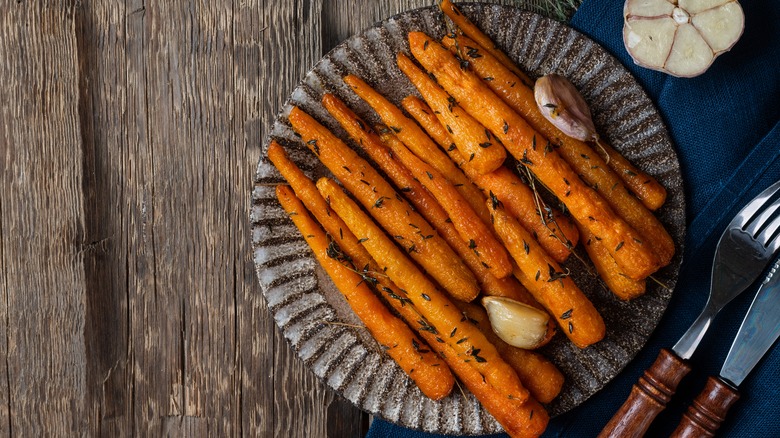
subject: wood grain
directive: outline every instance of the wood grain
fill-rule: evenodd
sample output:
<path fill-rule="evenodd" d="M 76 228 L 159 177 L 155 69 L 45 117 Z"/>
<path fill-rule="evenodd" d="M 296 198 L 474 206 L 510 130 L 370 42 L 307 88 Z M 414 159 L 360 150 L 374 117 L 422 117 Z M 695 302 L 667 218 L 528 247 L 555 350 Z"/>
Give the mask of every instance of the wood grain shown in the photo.
<path fill-rule="evenodd" d="M 24 2 L 7 5 L 0 10 L 1 39 L 0 70 L 5 83 L 0 89 L 0 146 L 0 178 L 2 182 L 0 194 L 0 266 L 4 335 L 2 401 L 0 423 L 3 434 L 38 436 L 49 434 L 65 435 L 84 428 L 86 383 L 84 366 L 87 355 L 83 335 L 85 328 L 85 282 L 83 261 L 89 246 L 84 240 L 84 197 L 82 193 L 81 142 L 78 119 L 77 53 L 74 29 L 74 6 L 68 3 L 46 4 Z"/>
<path fill-rule="evenodd" d="M 360 4 L 346 0 L 247 0 L 230 2 L 65 0 L 46 2 L 11 2 L 0 10 L 0 71 L 4 80 L 0 88 L 0 370 L 0 435 L 245 435 L 291 437 L 363 437 L 369 418 L 331 391 L 307 370 L 276 329 L 257 285 L 251 256 L 248 215 L 252 177 L 266 132 L 288 94 L 322 54 L 348 36 L 399 11 L 433 4 L 430 0 L 374 0 Z"/>

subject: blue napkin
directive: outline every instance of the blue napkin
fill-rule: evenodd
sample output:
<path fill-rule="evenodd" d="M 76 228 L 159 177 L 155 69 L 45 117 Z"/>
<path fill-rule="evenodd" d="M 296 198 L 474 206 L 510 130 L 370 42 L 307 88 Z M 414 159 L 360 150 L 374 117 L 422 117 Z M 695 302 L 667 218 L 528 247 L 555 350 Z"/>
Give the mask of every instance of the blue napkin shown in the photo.
<path fill-rule="evenodd" d="M 692 322 L 704 306 L 708 292 L 711 263 L 718 238 L 736 212 L 751 198 L 780 178 L 780 27 L 780 2 L 773 0 L 744 1 L 745 33 L 730 52 L 720 56 L 706 73 L 694 79 L 680 79 L 636 66 L 627 54 L 622 41 L 622 0 L 585 0 L 569 24 L 606 48 L 632 72 L 656 104 L 669 130 L 680 158 L 685 188 L 688 227 L 683 264 L 677 286 L 666 313 L 645 347 L 621 374 L 581 406 L 551 421 L 545 436 L 594 437 L 618 409 L 641 374 L 653 361 L 661 348 L 672 346 Z M 693 371 L 684 379 L 671 403 L 653 424 L 647 436 L 668 436 L 676 426 L 683 412 L 703 386 L 707 376 L 717 374 L 753 296 L 746 293 L 736 299 L 716 320 L 691 360 Z M 780 437 L 780 347 L 775 346 L 740 387 L 741 398 L 731 410 L 721 429 L 720 436 L 749 437 Z M 368 432 L 367 438 L 432 438 L 441 436 L 408 430 L 376 419 Z"/>

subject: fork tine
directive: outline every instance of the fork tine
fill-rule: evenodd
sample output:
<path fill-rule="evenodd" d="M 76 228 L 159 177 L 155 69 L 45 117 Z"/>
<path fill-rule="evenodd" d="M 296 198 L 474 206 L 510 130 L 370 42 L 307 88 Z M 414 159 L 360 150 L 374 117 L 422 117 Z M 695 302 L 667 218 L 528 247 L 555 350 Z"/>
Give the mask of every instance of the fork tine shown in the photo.
<path fill-rule="evenodd" d="M 778 181 L 761 193 L 742 209 L 738 215 L 731 221 L 728 228 L 736 227 L 741 228 L 745 227 L 755 215 L 780 189 L 780 181 Z"/>
<path fill-rule="evenodd" d="M 768 250 L 773 253 L 780 249 L 780 238 L 778 238 L 778 232 L 780 229 L 780 216 L 778 216 L 761 232 L 757 239 L 758 242 L 767 247 Z"/>
<path fill-rule="evenodd" d="M 776 215 L 777 212 L 780 207 L 780 197 L 768 205 L 762 205 L 759 210 L 750 221 L 745 231 L 760 242 L 762 241 L 757 236 Z"/>

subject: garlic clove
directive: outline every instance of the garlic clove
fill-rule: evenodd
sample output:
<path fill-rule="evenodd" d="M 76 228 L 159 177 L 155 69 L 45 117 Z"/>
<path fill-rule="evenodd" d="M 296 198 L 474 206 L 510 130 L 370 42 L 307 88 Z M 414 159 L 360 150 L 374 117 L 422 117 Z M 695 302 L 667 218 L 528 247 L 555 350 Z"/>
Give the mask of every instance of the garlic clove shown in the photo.
<path fill-rule="evenodd" d="M 598 138 L 589 107 L 574 85 L 562 76 L 555 74 L 550 74 L 537 79 L 534 88 L 534 94 L 537 105 L 543 116 L 568 136 L 584 141 L 597 140 Z"/>
<path fill-rule="evenodd" d="M 739 39 L 744 28 L 744 16 L 741 11 L 741 7 L 736 2 L 729 2 L 719 7 L 707 10 L 693 16 L 691 22 L 714 52 L 719 53 L 729 50 Z"/>
<path fill-rule="evenodd" d="M 664 16 L 669 16 L 673 12 L 675 5 L 666 0 L 636 0 L 625 3 L 624 13 L 630 15 L 643 17 Z"/>
<path fill-rule="evenodd" d="M 659 69 L 663 67 L 673 43 L 676 25 L 672 17 L 661 17 L 653 19 L 631 19 L 626 21 L 625 29 L 628 33 L 624 33 L 626 46 L 630 51 L 636 64 L 648 68 Z"/>
<path fill-rule="evenodd" d="M 667 59 L 664 67 L 667 72 L 679 77 L 691 77 L 697 75 L 702 69 L 706 70 L 714 60 L 714 55 L 705 41 L 697 30 L 690 24 L 685 24 L 678 28 L 672 48 Z"/>
<path fill-rule="evenodd" d="M 715 8 L 731 2 L 733 0 L 681 0 L 678 2 L 680 7 L 687 11 L 691 14 L 697 14 L 703 11 Z"/>
<path fill-rule="evenodd" d="M 546 337 L 549 316 L 546 312 L 511 299 L 502 297 L 485 297 L 481 301 L 488 314 L 493 331 L 503 340 L 513 346 L 525 349 L 532 349 L 538 347 Z"/>
<path fill-rule="evenodd" d="M 744 14 L 738 0 L 627 0 L 624 7 L 624 22 L 623 35 L 625 48 L 636 64 L 680 77 L 694 77 L 706 71 L 717 56 L 731 49 L 741 36 L 744 28 Z"/>

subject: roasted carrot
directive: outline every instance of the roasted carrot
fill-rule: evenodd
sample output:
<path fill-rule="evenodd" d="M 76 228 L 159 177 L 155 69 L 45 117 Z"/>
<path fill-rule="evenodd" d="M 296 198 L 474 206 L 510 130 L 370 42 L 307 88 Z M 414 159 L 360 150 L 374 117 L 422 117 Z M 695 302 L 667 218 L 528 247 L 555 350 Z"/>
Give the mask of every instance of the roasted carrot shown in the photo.
<path fill-rule="evenodd" d="M 485 294 L 495 296 L 503 296 L 539 306 L 523 286 L 510 276 L 500 279 L 491 274 L 473 251 L 457 232 L 448 214 L 437 201 L 392 154 L 390 150 L 384 145 L 378 135 L 343 102 L 332 94 L 325 94 L 322 101 L 325 108 L 336 119 L 349 135 L 367 154 L 404 195 L 423 217 L 427 219 L 473 272 Z M 470 301 L 474 297 L 458 297 L 462 301 Z M 550 338 L 554 331 L 551 327 Z"/>
<path fill-rule="evenodd" d="M 529 126 L 526 121 L 489 89 L 473 71 L 464 70 L 451 52 L 422 32 L 410 32 L 409 39 L 412 53 L 439 81 L 440 85 L 459 101 L 461 106 L 499 138 L 510 153 L 536 176 L 552 193 L 566 204 L 573 217 L 585 225 L 595 235 L 601 238 L 623 271 L 633 279 L 646 278 L 660 267 L 660 261 L 649 245 L 644 243 L 641 235 L 627 224 L 596 191 L 584 183 L 542 135 Z"/>
<path fill-rule="evenodd" d="M 646 279 L 634 280 L 627 277 L 619 268 L 612 257 L 602 243 L 591 234 L 586 231 L 582 235 L 582 243 L 585 248 L 599 275 L 609 289 L 614 295 L 623 300 L 630 300 L 644 294 L 646 290 Z"/>
<path fill-rule="evenodd" d="M 421 129 L 415 122 L 404 115 L 402 111 L 361 79 L 352 74 L 342 78 L 358 96 L 369 104 L 380 117 L 385 125 L 391 128 L 407 146 L 419 157 L 438 171 L 453 184 L 486 223 L 489 216 L 482 202 L 479 190 L 468 179 Z"/>
<path fill-rule="evenodd" d="M 526 106 L 533 101 L 527 100 L 528 90 L 533 89 L 533 83 L 526 82 L 527 78 L 517 66 L 512 63 L 506 64 L 506 59 L 496 56 L 495 51 L 486 50 L 472 39 L 458 34 L 446 36 L 442 41 L 446 47 L 463 57 L 464 47 L 468 47 L 465 52 L 473 56 L 468 56 L 470 64 L 480 76 L 496 82 L 489 84 L 493 90 L 519 111 L 517 103 L 532 110 L 535 106 Z M 661 207 L 665 201 L 667 191 L 655 179 L 637 168 L 603 141 L 600 141 L 597 149 L 611 169 L 615 171 L 625 184 L 649 209 L 654 210 Z M 553 126 L 551 132 L 547 131 L 548 127 L 536 126 L 542 113 L 532 115 L 519 112 L 537 129 L 552 140 L 567 137 Z M 508 88 L 518 88 L 505 94 Z M 518 84 L 527 85 L 519 88 Z"/>
<path fill-rule="evenodd" d="M 388 128 L 379 127 L 378 129 L 381 138 L 399 160 L 412 174 L 436 199 L 448 214 L 453 224 L 463 240 L 467 243 L 487 269 L 498 278 L 503 278 L 512 274 L 512 265 L 507 251 L 495 237 L 488 226 L 481 220 L 452 184 L 432 167 L 413 154 Z"/>
<path fill-rule="evenodd" d="M 345 225 L 334 213 L 320 194 L 312 180 L 308 178 L 298 166 L 290 159 L 282 146 L 273 139 L 268 148 L 266 155 L 292 188 L 295 194 L 323 227 L 332 236 L 343 238 Z M 339 230 L 335 234 L 333 230 Z M 356 246 L 362 249 L 361 245 Z"/>
<path fill-rule="evenodd" d="M 656 210 L 662 206 L 665 202 L 667 193 L 665 188 L 654 178 L 634 165 L 604 141 L 600 140 L 596 150 L 608 164 L 610 168 L 618 174 L 628 189 L 637 196 L 648 209 L 652 210 Z"/>
<path fill-rule="evenodd" d="M 476 41 L 469 46 L 464 48 L 467 54 L 463 59 L 469 61 L 478 55 L 468 51 L 482 47 L 502 62 L 505 66 L 513 71 L 523 82 L 529 86 L 533 86 L 533 81 L 521 70 L 516 65 L 505 53 L 498 48 L 492 39 L 485 34 L 472 22 L 465 16 L 460 11 L 450 0 L 442 0 L 440 4 L 441 9 L 455 24 L 458 28 L 472 39 Z"/>
<path fill-rule="evenodd" d="M 468 361 L 490 384 L 503 393 L 505 397 L 512 397 L 525 401 L 529 396 L 527 389 L 523 387 L 514 370 L 501 359 L 497 351 L 481 332 L 470 324 L 464 324 L 463 317 L 455 306 L 383 232 L 333 180 L 322 178 L 317 183 L 318 189 L 355 235 L 362 236 L 361 242 L 381 268 L 381 272 L 407 293 L 407 297 L 428 323 L 425 329 L 432 331 L 457 352 L 459 358 Z"/>
<path fill-rule="evenodd" d="M 472 297 L 478 290 L 478 285 L 474 276 L 447 244 L 438 234 L 372 166 L 327 129 L 299 108 L 293 107 L 288 118 L 294 130 L 302 136 L 302 140 L 390 234 L 396 237 L 398 243 L 444 288 L 455 296 Z"/>
<path fill-rule="evenodd" d="M 513 218 L 507 213 L 497 200 L 488 201 L 495 229 L 514 259 L 520 272 L 518 279 L 550 313 L 556 320 L 567 337 L 578 347 L 584 348 L 601 340 L 605 333 L 605 326 L 601 316 L 590 301 L 562 268 L 535 242 L 530 234 Z"/>
<path fill-rule="evenodd" d="M 476 304 L 457 301 L 455 303 L 462 312 L 485 334 L 489 341 L 495 345 L 501 355 L 515 370 L 524 386 L 529 389 L 532 396 L 542 403 L 549 403 L 560 394 L 565 378 L 558 368 L 541 354 L 512 346 L 503 341 L 493 330 L 486 311 L 480 306 Z"/>
<path fill-rule="evenodd" d="M 434 350 L 440 353 L 469 390 L 474 393 L 486 409 L 514 436 L 524 436 L 531 431 L 543 431 L 548 417 L 543 408 L 532 400 L 521 403 L 513 401 L 482 380 L 481 375 L 466 362 L 459 360 L 455 351 L 446 344 L 438 341 L 439 336 L 424 328 L 432 327 L 415 309 L 403 290 L 396 287 L 385 275 L 374 275 L 371 279 L 386 297 L 386 302 L 401 315 Z M 322 218 L 318 217 L 326 230 L 339 245 L 345 256 L 351 258 L 356 266 L 366 267 L 360 271 L 362 275 L 370 275 L 380 271 L 371 257 L 335 212 L 331 210 L 314 185 L 286 156 L 281 146 L 273 142 L 268 152 L 268 156 L 297 193 L 299 189 L 310 196 L 303 199 L 305 206 L 310 210 L 314 208 L 320 211 Z M 314 187 L 315 192 L 311 193 L 308 186 Z M 528 417 L 534 421 L 525 424 Z M 534 415 L 529 414 L 533 409 Z M 524 415 L 518 416 L 518 412 Z"/>
<path fill-rule="evenodd" d="M 436 342 L 432 346 L 446 362 L 452 371 L 469 391 L 475 396 L 480 403 L 499 423 L 511 438 L 531 438 L 540 436 L 546 428 L 549 420 L 549 415 L 542 405 L 535 399 L 531 397 L 523 401 L 509 397 L 486 381 L 480 373 L 466 361 L 460 359 L 454 349 L 447 344 Z"/>
<path fill-rule="evenodd" d="M 405 323 L 391 314 L 360 276 L 351 269 L 329 255 L 331 244 L 324 232 L 308 213 L 299 199 L 295 195 L 290 187 L 279 185 L 276 190 L 278 199 L 310 246 L 316 258 L 337 287 L 345 297 L 350 306 L 372 335 L 388 354 L 418 386 L 423 393 L 431 399 L 438 400 L 449 394 L 454 384 L 454 379 L 449 369 L 441 359 L 429 349 L 422 349 L 423 341 L 418 338 Z"/>
<path fill-rule="evenodd" d="M 661 266 L 668 264 L 675 251 L 674 242 L 659 220 L 644 206 L 642 202 L 655 203 L 659 197 L 665 200 L 665 189 L 653 179 L 645 174 L 641 174 L 632 166 L 622 157 L 602 142 L 604 152 L 610 154 L 609 165 L 585 143 L 564 134 L 541 114 L 537 106 L 532 89 L 519 83 L 517 77 L 496 59 L 484 51 L 476 50 L 477 57 L 471 59 L 470 64 L 478 76 L 491 76 L 491 80 L 483 83 L 499 96 L 537 131 L 548 138 L 553 144 L 561 146 L 554 148 L 584 180 L 608 202 L 614 211 L 639 233 L 660 259 Z M 459 35 L 456 39 L 444 37 L 444 44 L 454 50 L 472 43 L 468 38 Z M 640 190 L 634 193 L 640 196 L 645 195 L 642 201 L 629 194 L 620 177 L 629 178 L 633 185 L 641 178 Z M 612 170 L 609 166 L 618 166 L 621 170 L 619 174 Z"/>
<path fill-rule="evenodd" d="M 436 343 L 435 347 L 459 379 L 470 392 L 474 394 L 483 407 L 496 419 L 510 437 L 515 438 L 531 438 L 540 436 L 546 428 L 549 420 L 549 416 L 546 410 L 536 399 L 532 398 L 522 401 L 509 397 L 486 381 L 481 374 L 466 361 L 454 359 L 457 353 L 446 344 Z"/>
<path fill-rule="evenodd" d="M 479 178 L 479 185 L 491 193 L 503 203 L 507 211 L 524 225 L 528 223 L 535 225 L 528 228 L 547 252 L 558 262 L 566 261 L 579 236 L 579 232 L 570 219 L 562 214 L 559 210 L 549 206 L 513 172 L 503 166 L 496 171 Z M 541 226 L 536 224 L 541 222 Z"/>
<path fill-rule="evenodd" d="M 491 135 L 489 131 L 457 105 L 454 99 L 450 96 L 432 79 L 403 54 L 397 54 L 397 65 L 416 87 L 433 110 L 440 123 L 446 127 L 460 153 L 469 158 L 469 166 L 479 174 L 483 174 L 493 171 L 502 165 L 506 157 L 506 152 L 500 142 Z"/>
<path fill-rule="evenodd" d="M 486 194 L 492 192 L 502 201 L 509 212 L 527 229 L 531 231 L 545 250 L 559 263 L 564 262 L 571 253 L 570 248 L 575 245 L 579 238 L 579 232 L 571 220 L 555 208 L 548 206 L 516 175 L 503 166 L 485 175 L 481 175 L 470 167 L 470 163 L 463 157 L 457 149 L 446 146 L 452 144 L 452 138 L 433 114 L 433 110 L 422 100 L 414 96 L 407 96 L 402 102 L 403 107 L 441 147 L 445 148 L 453 161 L 461 167 L 469 178 Z"/>
<path fill-rule="evenodd" d="M 331 209 L 327 202 L 318 191 L 314 183 L 288 158 L 284 150 L 276 141 L 272 141 L 266 154 L 290 185 L 296 195 L 330 236 L 337 245 L 331 247 L 331 254 L 344 260 L 352 260 L 352 264 L 359 268 L 358 273 L 363 279 L 372 284 L 384 295 L 389 306 L 393 308 L 429 345 L 440 344 L 437 340 L 438 336 L 430 331 L 419 329 L 431 325 L 418 322 L 425 320 L 410 303 L 405 291 L 398 288 L 387 276 L 382 274 L 381 270 L 365 248 L 360 244 L 358 239 L 343 222 L 336 212 Z"/>

